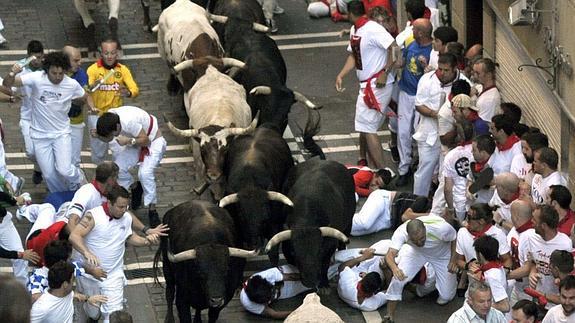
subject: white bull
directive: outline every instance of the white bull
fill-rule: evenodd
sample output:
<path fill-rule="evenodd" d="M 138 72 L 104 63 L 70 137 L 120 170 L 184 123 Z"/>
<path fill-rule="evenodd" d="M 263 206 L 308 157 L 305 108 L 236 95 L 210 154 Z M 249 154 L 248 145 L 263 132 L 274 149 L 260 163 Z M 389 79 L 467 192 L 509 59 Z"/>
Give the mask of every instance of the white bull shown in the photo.
<path fill-rule="evenodd" d="M 226 75 L 220 72 L 214 67 L 209 65 L 204 76 L 200 78 L 187 94 L 186 111 L 189 118 L 189 130 L 176 129 L 166 118 L 166 123 L 172 132 L 179 136 L 195 138 L 192 142 L 192 148 L 196 170 L 196 179 L 205 183 L 205 176 L 209 182 L 218 184 L 211 187 L 216 199 L 221 198 L 223 193 L 221 183 L 222 170 L 229 137 L 244 134 L 254 130 L 258 118 L 252 121 L 251 110 L 246 101 L 246 94 L 244 88 Z M 206 185 L 194 190 L 199 193 L 205 189 Z"/>
<path fill-rule="evenodd" d="M 162 12 L 159 18 L 158 25 L 154 27 L 154 31 L 158 32 L 157 38 L 158 50 L 162 58 L 172 67 L 186 60 L 195 59 L 206 56 L 222 57 L 224 52 L 219 40 L 218 35 L 212 27 L 208 19 L 204 8 L 188 0 L 177 0 Z M 176 75 L 180 84 L 184 87 L 186 93 L 204 73 L 204 70 L 189 69 L 185 69 Z M 176 83 L 169 86 L 175 87 Z M 174 88 L 171 92 L 176 92 Z"/>

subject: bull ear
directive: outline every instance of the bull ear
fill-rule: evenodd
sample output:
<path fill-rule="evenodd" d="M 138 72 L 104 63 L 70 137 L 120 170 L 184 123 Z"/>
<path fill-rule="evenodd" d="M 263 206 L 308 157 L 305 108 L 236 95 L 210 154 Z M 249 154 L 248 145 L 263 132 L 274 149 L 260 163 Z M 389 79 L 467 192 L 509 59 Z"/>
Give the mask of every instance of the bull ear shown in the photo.
<path fill-rule="evenodd" d="M 339 230 L 329 227 L 320 227 L 319 229 L 323 237 L 329 237 L 337 239 L 345 243 L 349 243 L 349 238 Z"/>
<path fill-rule="evenodd" d="M 248 258 L 252 258 L 257 256 L 258 255 L 258 251 L 256 250 L 252 250 L 250 251 L 242 249 L 234 248 L 228 247 L 230 257 Z"/>
<path fill-rule="evenodd" d="M 296 100 L 297 101 L 303 103 L 307 108 L 312 109 L 321 109 L 321 106 L 317 106 L 308 99 L 302 94 L 296 91 L 293 91 L 294 96 Z"/>
<path fill-rule="evenodd" d="M 195 259 L 196 257 L 196 253 L 195 249 L 189 249 L 191 250 L 184 251 L 179 253 L 175 255 L 172 252 L 168 251 L 167 256 L 170 262 L 175 263 L 176 263 L 188 260 Z"/>
<path fill-rule="evenodd" d="M 265 248 L 265 252 L 269 254 L 270 250 L 280 243 L 287 240 L 290 240 L 292 236 L 292 231 L 290 230 L 285 230 L 283 231 L 278 233 L 271 238 Z"/>
<path fill-rule="evenodd" d="M 226 206 L 235 203 L 237 203 L 239 200 L 237 192 L 232 194 L 228 195 L 223 198 L 219 201 L 219 206 L 220 208 L 224 208 Z"/>
<path fill-rule="evenodd" d="M 293 207 L 293 202 L 286 196 L 278 192 L 270 191 L 268 191 L 267 194 L 269 200 L 272 201 L 277 201 L 282 203 L 288 206 Z"/>

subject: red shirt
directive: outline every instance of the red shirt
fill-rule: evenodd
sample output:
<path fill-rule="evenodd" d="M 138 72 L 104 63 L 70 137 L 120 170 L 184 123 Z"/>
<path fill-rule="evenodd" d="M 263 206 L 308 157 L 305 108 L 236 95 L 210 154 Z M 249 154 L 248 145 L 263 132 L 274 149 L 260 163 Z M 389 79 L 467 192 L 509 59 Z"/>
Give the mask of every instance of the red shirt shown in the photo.
<path fill-rule="evenodd" d="M 391 8 L 390 0 L 362 0 L 363 4 L 364 4 L 365 12 L 368 13 L 371 8 L 378 6 L 383 7 L 388 12 L 390 16 L 393 16 L 392 6 Z"/>
<path fill-rule="evenodd" d="M 361 197 L 367 197 L 370 193 L 369 186 L 372 179 L 374 175 L 370 168 L 366 167 L 356 166 L 347 166 L 348 169 L 352 169 L 357 170 L 353 175 L 354 182 L 355 188 L 356 193 Z"/>
<path fill-rule="evenodd" d="M 575 223 L 575 212 L 574 212 L 570 209 L 569 209 L 566 214 L 564 218 L 560 221 L 559 222 L 558 227 L 558 231 L 570 236 L 572 227 Z"/>
<path fill-rule="evenodd" d="M 53 224 L 45 229 L 40 229 L 41 233 L 29 239 L 26 243 L 27 249 L 33 249 L 40 257 L 40 265 L 44 265 L 44 249 L 48 243 L 52 241 L 57 240 L 60 232 L 66 225 L 66 222 L 62 221 L 58 221 Z"/>

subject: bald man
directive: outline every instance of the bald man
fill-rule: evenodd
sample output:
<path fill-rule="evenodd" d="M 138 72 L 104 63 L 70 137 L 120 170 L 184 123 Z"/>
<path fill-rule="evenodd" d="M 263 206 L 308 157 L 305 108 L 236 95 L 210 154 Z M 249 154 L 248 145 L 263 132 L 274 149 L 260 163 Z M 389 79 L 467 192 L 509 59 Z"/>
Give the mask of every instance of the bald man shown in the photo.
<path fill-rule="evenodd" d="M 429 19 L 416 19 L 413 23 L 413 33 L 415 41 L 411 42 L 403 51 L 403 66 L 401 78 L 398 84 L 400 90 L 398 102 L 398 128 L 397 132 L 398 140 L 398 146 L 400 158 L 399 167 L 399 177 L 396 182 L 396 186 L 403 186 L 407 184 L 409 178 L 409 174 L 412 158 L 412 139 L 413 131 L 419 120 L 419 114 L 415 112 L 415 97 L 419 80 L 424 73 L 429 61 L 432 48 L 432 28 Z"/>
<path fill-rule="evenodd" d="M 454 298 L 456 291 L 456 275 L 448 271 L 449 262 L 456 262 L 453 258 L 455 248 L 456 232 L 454 228 L 441 217 L 433 215 L 425 215 L 409 221 L 399 226 L 392 236 L 391 244 L 385 259 L 388 266 L 393 273 L 393 277 L 387 290 L 388 308 L 387 318 L 393 322 L 398 302 L 402 299 L 402 293 L 404 286 L 414 278 L 426 262 L 434 269 L 436 276 L 436 288 L 439 293 L 438 304 L 443 305 L 448 303 Z"/>
<path fill-rule="evenodd" d="M 510 247 L 513 263 L 512 268 L 515 269 L 520 268 L 527 260 L 527 254 L 528 241 L 532 236 L 536 235 L 533 222 L 532 221 L 532 213 L 533 211 L 530 203 L 522 200 L 515 200 L 510 206 L 511 222 L 513 226 L 510 230 L 507 236 L 507 241 Z M 528 280 L 523 278 L 523 281 L 515 281 L 510 300 L 512 305 L 520 299 L 526 299 L 529 297 L 523 292 L 523 288 L 528 287 Z"/>
<path fill-rule="evenodd" d="M 81 158 L 81 150 L 83 142 L 85 124 L 84 121 L 83 105 L 75 102 L 72 102 L 71 108 L 68 114 L 70 121 L 71 132 L 72 152 L 72 164 L 78 167 L 80 166 Z M 86 71 L 81 67 L 82 59 L 80 50 L 78 48 L 70 46 L 65 46 L 62 51 L 69 57 L 71 69 L 66 73 L 83 87 L 86 88 L 88 81 L 88 77 Z"/>
<path fill-rule="evenodd" d="M 520 178 L 515 174 L 510 172 L 506 172 L 498 175 L 494 178 L 496 189 L 491 199 L 488 204 L 491 206 L 496 206 L 499 208 L 494 213 L 493 219 L 497 225 L 503 229 L 505 233 L 508 233 L 513 226 L 511 219 L 511 213 L 510 209 L 513 202 L 520 197 L 519 190 Z"/>

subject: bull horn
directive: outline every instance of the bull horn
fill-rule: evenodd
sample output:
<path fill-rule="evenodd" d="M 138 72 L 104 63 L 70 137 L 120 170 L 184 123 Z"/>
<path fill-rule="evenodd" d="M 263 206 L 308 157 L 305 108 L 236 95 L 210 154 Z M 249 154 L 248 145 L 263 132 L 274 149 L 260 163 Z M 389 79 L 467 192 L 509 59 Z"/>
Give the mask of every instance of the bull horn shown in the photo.
<path fill-rule="evenodd" d="M 193 67 L 194 60 L 192 59 L 191 59 L 181 62 L 173 67 L 173 69 L 176 73 L 180 72 L 185 69 Z"/>
<path fill-rule="evenodd" d="M 277 201 L 282 203 L 288 206 L 293 207 L 293 202 L 286 196 L 278 192 L 272 191 L 268 191 L 267 194 L 269 200 L 273 201 Z"/>
<path fill-rule="evenodd" d="M 287 240 L 290 240 L 292 235 L 292 231 L 290 230 L 285 230 L 276 234 L 270 239 L 265 248 L 265 252 L 268 253 L 274 247 L 280 243 Z"/>
<path fill-rule="evenodd" d="M 320 227 L 319 229 L 323 237 L 329 237 L 337 239 L 345 243 L 349 243 L 349 238 L 339 230 L 329 227 Z"/>
<path fill-rule="evenodd" d="M 257 32 L 261 32 L 265 33 L 269 32 L 269 27 L 266 26 L 258 23 L 254 22 L 252 26 L 253 30 Z"/>
<path fill-rule="evenodd" d="M 270 95 L 271 93 L 271 88 L 268 86 L 256 86 L 250 90 L 249 94 L 254 95 Z"/>
<path fill-rule="evenodd" d="M 249 126 L 245 128 L 227 128 L 220 131 L 224 131 L 225 137 L 229 136 L 236 135 L 236 136 L 250 133 L 254 131 L 257 125 L 259 117 L 260 111 L 258 111 L 255 118 L 254 118 Z"/>
<path fill-rule="evenodd" d="M 220 208 L 224 208 L 226 206 L 235 203 L 237 203 L 239 200 L 237 192 L 232 194 L 228 195 L 223 198 L 219 201 L 219 206 Z"/>
<path fill-rule="evenodd" d="M 252 258 L 258 255 L 258 251 L 257 250 L 253 250 L 249 251 L 247 250 L 229 247 L 228 248 L 230 257 L 248 258 Z"/>
<path fill-rule="evenodd" d="M 152 32 L 158 32 L 159 28 L 159 24 L 157 24 L 152 28 Z"/>
<path fill-rule="evenodd" d="M 314 104 L 302 94 L 296 91 L 293 91 L 294 96 L 297 101 L 307 105 L 305 106 L 311 109 L 318 109 L 318 107 Z"/>
<path fill-rule="evenodd" d="M 239 60 L 232 58 L 222 58 L 222 64 L 226 67 L 237 67 L 241 69 L 243 69 L 244 68 L 246 64 L 243 62 Z"/>
<path fill-rule="evenodd" d="M 219 23 L 225 24 L 229 18 L 226 16 L 211 14 L 209 14 L 209 18 L 213 21 Z"/>
<path fill-rule="evenodd" d="M 197 258 L 196 257 L 196 253 L 195 249 L 189 249 L 191 250 L 184 251 L 174 255 L 172 252 L 168 251 L 167 255 L 170 262 L 175 263 L 193 259 Z"/>
<path fill-rule="evenodd" d="M 182 130 L 174 126 L 164 113 L 163 115 L 164 121 L 171 132 L 178 136 L 185 137 L 197 137 L 198 133 L 198 129 L 194 129 Z"/>

